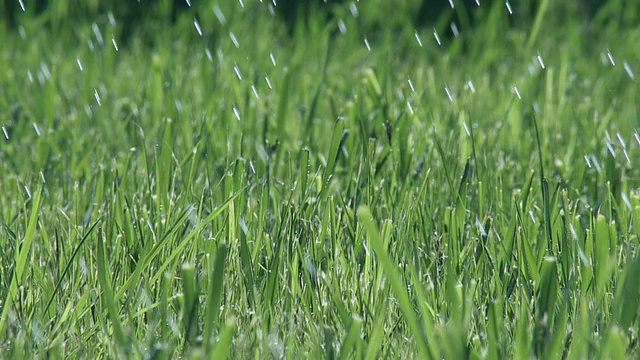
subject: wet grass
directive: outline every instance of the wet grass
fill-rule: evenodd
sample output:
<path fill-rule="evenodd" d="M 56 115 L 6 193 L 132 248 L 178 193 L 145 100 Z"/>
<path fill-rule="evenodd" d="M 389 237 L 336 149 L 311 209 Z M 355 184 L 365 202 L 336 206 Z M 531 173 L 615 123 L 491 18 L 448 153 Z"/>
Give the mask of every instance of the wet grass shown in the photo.
<path fill-rule="evenodd" d="M 2 30 L 0 56 L 0 205 L 0 349 L 7 357 L 102 358 L 426 358 L 638 358 L 640 180 L 638 118 L 639 30 L 590 29 L 579 19 L 558 20 L 541 10 L 530 26 L 510 26 L 505 8 L 496 5 L 476 30 L 438 44 L 432 30 L 364 25 L 371 10 L 361 3 L 359 17 L 347 6 L 325 26 L 316 18 L 305 29 L 291 34 L 258 2 L 246 2 L 244 9 L 234 2 L 202 15 L 195 24 L 190 18 L 119 45 L 118 23 L 105 16 L 87 24 L 47 31 L 38 18 L 22 17 L 19 31 Z"/>

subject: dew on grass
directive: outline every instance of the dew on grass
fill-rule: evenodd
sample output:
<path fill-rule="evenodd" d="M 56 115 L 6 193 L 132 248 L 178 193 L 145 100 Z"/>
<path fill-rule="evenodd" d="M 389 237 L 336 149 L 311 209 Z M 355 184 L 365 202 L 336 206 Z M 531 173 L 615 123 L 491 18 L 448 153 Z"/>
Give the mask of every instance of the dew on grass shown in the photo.
<path fill-rule="evenodd" d="M 117 53 L 119 50 L 117 43 L 114 37 L 112 37 L 112 43 L 114 48 Z"/>
<path fill-rule="evenodd" d="M 538 51 L 536 58 L 536 60 L 538 64 L 543 70 L 545 69 L 545 65 L 541 55 Z"/>
<path fill-rule="evenodd" d="M 234 33 L 230 31 L 229 34 L 230 37 L 233 43 L 236 48 L 239 48 L 239 43 Z"/>
<path fill-rule="evenodd" d="M 520 99 L 521 101 L 521 96 L 518 88 L 516 88 L 518 87 L 514 85 L 513 88 L 514 93 L 515 93 L 519 100 Z"/>
<path fill-rule="evenodd" d="M 338 22 L 338 27 L 340 31 L 342 34 L 346 34 L 347 30 L 346 25 L 342 19 L 341 18 Z"/>
<path fill-rule="evenodd" d="M 101 106 L 101 101 L 99 93 L 98 93 L 97 89 L 94 89 L 94 95 L 96 102 L 98 106 Z"/>
<path fill-rule="evenodd" d="M 9 140 L 9 135 L 7 130 L 5 126 L 2 126 L 2 131 L 6 140 Z"/>
<path fill-rule="evenodd" d="M 203 36 L 203 34 L 199 21 L 194 17 L 193 23 L 196 30 L 199 36 Z"/>
<path fill-rule="evenodd" d="M 436 29 L 434 27 L 433 32 L 433 34 L 436 41 L 439 46 L 443 45 L 441 44 L 441 40 L 438 33 Z"/>
<path fill-rule="evenodd" d="M 513 11 L 510 3 L 508 0 L 505 3 L 505 5 L 509 14 L 509 15 L 513 15 Z"/>
<path fill-rule="evenodd" d="M 213 11 L 216 17 L 222 26 L 226 24 L 226 19 L 219 6 L 217 4 L 213 6 Z"/>
<path fill-rule="evenodd" d="M 101 32 L 97 24 L 95 22 L 93 23 L 92 24 L 92 30 L 95 36 L 96 40 L 100 46 L 103 46 L 104 44 L 104 40 Z"/>
<path fill-rule="evenodd" d="M 635 80 L 634 74 L 629 64 L 625 61 L 623 64 L 623 67 L 628 76 L 633 80 Z"/>
<path fill-rule="evenodd" d="M 238 121 L 240 121 L 241 120 L 240 115 L 238 108 L 234 105 L 233 108 L 233 112 Z"/>
<path fill-rule="evenodd" d="M 271 61 L 274 67 L 275 65 L 276 67 L 276 61 L 274 56 L 272 52 L 270 52 L 269 55 Z"/>
<path fill-rule="evenodd" d="M 370 53 L 371 49 L 371 48 L 367 38 L 365 36 L 364 41 L 365 46 Z M 419 39 L 418 37 L 418 41 L 419 43 Z"/>
<path fill-rule="evenodd" d="M 414 34 L 415 37 L 420 47 L 424 46 L 423 45 L 419 35 L 417 31 L 417 29 Z M 366 42 L 366 39 L 365 40 Z"/>
<path fill-rule="evenodd" d="M 236 63 L 234 66 L 234 71 L 236 74 L 239 80 L 242 80 L 242 75 Z"/>

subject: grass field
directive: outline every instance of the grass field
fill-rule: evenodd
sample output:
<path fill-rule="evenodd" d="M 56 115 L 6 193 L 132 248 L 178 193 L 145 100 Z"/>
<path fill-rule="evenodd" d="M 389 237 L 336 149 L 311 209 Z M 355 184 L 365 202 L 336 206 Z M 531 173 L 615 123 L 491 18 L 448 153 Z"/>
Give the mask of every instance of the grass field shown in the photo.
<path fill-rule="evenodd" d="M 196 20 L 186 15 L 169 27 L 150 23 L 144 34 L 122 39 L 119 21 L 108 14 L 73 25 L 42 21 L 45 16 L 20 16 L 17 30 L 0 29 L 0 352 L 8 358 L 366 358 L 469 359 L 639 358 L 640 262 L 640 124 L 639 120 L 640 28 L 585 20 L 546 0 L 529 22 L 513 23 L 503 2 L 485 9 L 485 19 L 455 38 L 410 25 L 400 12 L 368 6 L 365 1 L 338 8 L 332 18 L 311 17 L 307 26 L 290 33 L 262 2 L 244 1 L 208 6 Z"/>

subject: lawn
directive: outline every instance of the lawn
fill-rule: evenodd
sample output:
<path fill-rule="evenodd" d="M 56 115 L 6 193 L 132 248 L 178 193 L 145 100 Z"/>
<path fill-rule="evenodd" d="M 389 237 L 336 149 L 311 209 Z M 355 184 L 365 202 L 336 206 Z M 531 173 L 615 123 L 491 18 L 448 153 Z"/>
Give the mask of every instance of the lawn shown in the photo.
<path fill-rule="evenodd" d="M 640 88 L 640 27 L 606 19 L 608 13 L 586 18 L 573 6 L 541 0 L 536 12 L 522 19 L 500 1 L 481 5 L 482 19 L 459 29 L 458 38 L 444 26 L 413 26 L 408 14 L 383 1 L 353 2 L 333 7 L 333 16 L 311 15 L 305 25 L 288 29 L 265 1 L 211 2 L 170 22 L 148 20 L 127 34 L 120 18 L 108 12 L 74 22 L 62 21 L 69 9 L 61 5 L 37 15 L 27 9 L 14 26 L 0 26 L 0 351 L 7 358 L 312 358 L 529 359 L 639 358 L 640 306 Z"/>

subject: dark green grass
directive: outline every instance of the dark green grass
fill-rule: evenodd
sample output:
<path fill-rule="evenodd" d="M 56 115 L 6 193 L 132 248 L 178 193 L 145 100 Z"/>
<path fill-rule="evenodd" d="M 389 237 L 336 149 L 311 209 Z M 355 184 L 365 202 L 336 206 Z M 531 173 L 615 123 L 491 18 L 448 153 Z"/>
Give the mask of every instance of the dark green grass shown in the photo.
<path fill-rule="evenodd" d="M 530 25 L 510 26 L 504 9 L 496 5 L 476 30 L 437 46 L 431 30 L 366 23 L 375 12 L 361 3 L 358 19 L 346 8 L 326 26 L 317 18 L 291 35 L 258 2 L 247 2 L 244 9 L 235 3 L 218 7 L 226 21 L 222 24 L 212 11 L 200 17 L 201 37 L 189 19 L 118 45 L 118 27 L 105 19 L 46 32 L 38 18 L 21 17 L 23 34 L 1 30 L 0 115 L 3 131 L 0 148 L 0 348 L 7 357 L 107 357 L 408 358 L 634 358 L 638 356 L 638 226 L 640 222 L 638 110 L 638 29 L 603 29 L 594 37 L 581 19 L 571 17 L 560 23 L 544 6 Z M 347 32 L 334 31 L 341 19 Z"/>

